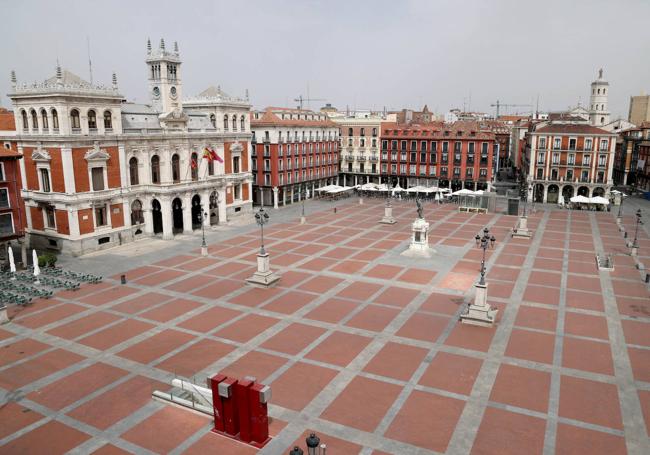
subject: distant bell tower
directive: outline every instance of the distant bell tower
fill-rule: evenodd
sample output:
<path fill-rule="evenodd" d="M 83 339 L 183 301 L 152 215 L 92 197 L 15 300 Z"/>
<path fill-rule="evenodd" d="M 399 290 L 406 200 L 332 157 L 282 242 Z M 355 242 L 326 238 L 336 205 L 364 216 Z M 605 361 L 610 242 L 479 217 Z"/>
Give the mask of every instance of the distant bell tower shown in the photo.
<path fill-rule="evenodd" d="M 154 109 L 161 113 L 168 113 L 176 109 L 182 108 L 181 101 L 182 97 L 181 62 L 177 43 L 174 43 L 174 51 L 166 51 L 164 39 L 160 39 L 160 44 L 158 49 L 152 49 L 150 40 L 147 40 L 147 57 L 146 61 L 148 74 L 149 92 Z"/>
<path fill-rule="evenodd" d="M 608 124 L 610 121 L 610 113 L 608 109 L 608 100 L 609 84 L 603 77 L 603 69 L 601 68 L 598 73 L 598 78 L 591 83 L 591 88 L 589 114 L 590 124 L 594 126 L 602 126 Z"/>

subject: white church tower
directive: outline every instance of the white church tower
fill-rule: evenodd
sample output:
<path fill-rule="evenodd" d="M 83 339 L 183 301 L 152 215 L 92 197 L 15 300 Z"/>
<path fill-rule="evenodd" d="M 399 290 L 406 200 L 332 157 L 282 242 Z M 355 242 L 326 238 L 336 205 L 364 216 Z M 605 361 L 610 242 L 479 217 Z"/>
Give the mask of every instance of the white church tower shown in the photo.
<path fill-rule="evenodd" d="M 603 77 L 603 69 L 601 68 L 598 73 L 598 79 L 591 83 L 591 90 L 589 116 L 590 124 L 594 126 L 602 126 L 608 124 L 610 121 L 610 113 L 608 109 L 608 98 L 609 84 Z"/>
<path fill-rule="evenodd" d="M 149 91 L 153 108 L 158 112 L 165 114 L 182 108 L 182 86 L 180 73 L 181 61 L 179 56 L 178 45 L 174 42 L 174 51 L 167 51 L 165 48 L 165 41 L 161 39 L 159 48 L 152 50 L 151 41 L 147 40 L 147 57 L 146 61 L 148 70 Z"/>

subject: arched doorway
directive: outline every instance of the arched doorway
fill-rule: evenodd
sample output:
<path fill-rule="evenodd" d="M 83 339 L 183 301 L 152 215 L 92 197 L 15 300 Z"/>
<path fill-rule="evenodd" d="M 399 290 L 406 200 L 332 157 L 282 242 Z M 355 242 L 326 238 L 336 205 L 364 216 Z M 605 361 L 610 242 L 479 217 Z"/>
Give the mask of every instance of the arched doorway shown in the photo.
<path fill-rule="evenodd" d="M 600 196 L 600 197 L 604 197 L 605 192 L 604 188 L 600 187 L 596 187 L 593 191 L 593 197 Z"/>
<path fill-rule="evenodd" d="M 534 202 L 541 203 L 543 202 L 544 192 L 544 185 L 542 184 L 536 184 L 534 190 Z"/>
<path fill-rule="evenodd" d="M 158 200 L 154 199 L 152 201 L 152 212 L 153 230 L 154 234 L 158 234 L 163 232 L 163 223 L 162 218 L 161 205 Z"/>
<path fill-rule="evenodd" d="M 588 197 L 589 197 L 589 188 L 585 186 L 581 186 L 578 188 L 577 195 Z"/>
<path fill-rule="evenodd" d="M 175 198 L 172 202 L 173 226 L 173 233 L 175 234 L 183 232 L 183 209 L 181 200 L 179 198 Z"/>
<path fill-rule="evenodd" d="M 191 209 L 192 229 L 195 230 L 201 228 L 201 201 L 199 195 L 194 195 L 191 201 Z"/>
<path fill-rule="evenodd" d="M 574 195 L 574 190 L 573 186 L 569 185 L 567 185 L 562 188 L 562 195 L 564 199 L 565 203 L 571 202 L 570 201 L 570 200 Z"/>
<path fill-rule="evenodd" d="M 215 191 L 210 194 L 209 201 L 209 209 L 210 225 L 218 225 L 219 221 L 218 204 L 218 195 L 216 191 Z"/>
<path fill-rule="evenodd" d="M 456 191 L 461 189 L 462 187 L 462 182 L 459 180 L 453 180 L 451 183 L 451 187 L 452 191 Z"/>
<path fill-rule="evenodd" d="M 547 202 L 550 203 L 557 203 L 558 201 L 559 192 L 559 188 L 556 184 L 552 184 L 548 186 L 547 198 Z"/>

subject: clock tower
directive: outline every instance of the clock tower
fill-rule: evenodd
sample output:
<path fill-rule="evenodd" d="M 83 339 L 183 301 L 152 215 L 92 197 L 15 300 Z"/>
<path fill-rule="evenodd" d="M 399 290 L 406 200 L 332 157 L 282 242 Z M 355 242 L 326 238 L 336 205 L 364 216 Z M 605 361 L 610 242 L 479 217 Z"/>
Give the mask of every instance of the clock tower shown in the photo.
<path fill-rule="evenodd" d="M 153 108 L 157 111 L 163 114 L 182 109 L 182 105 L 181 101 L 182 97 L 181 64 L 177 43 L 174 43 L 174 51 L 166 51 L 164 39 L 161 39 L 159 48 L 152 50 L 151 41 L 147 40 L 147 59 L 146 59 L 148 75 L 149 94 L 151 98 Z"/>

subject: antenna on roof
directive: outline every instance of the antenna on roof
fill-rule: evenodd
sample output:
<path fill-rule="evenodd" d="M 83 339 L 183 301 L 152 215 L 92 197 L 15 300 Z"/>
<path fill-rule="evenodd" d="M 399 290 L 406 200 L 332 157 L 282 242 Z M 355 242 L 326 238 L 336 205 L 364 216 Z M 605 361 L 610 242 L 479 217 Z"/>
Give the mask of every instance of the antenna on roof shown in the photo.
<path fill-rule="evenodd" d="M 93 80 L 92 65 L 90 53 L 90 44 L 89 37 L 87 34 L 87 51 L 88 55 L 89 71 L 90 84 L 92 85 L 93 84 Z"/>

